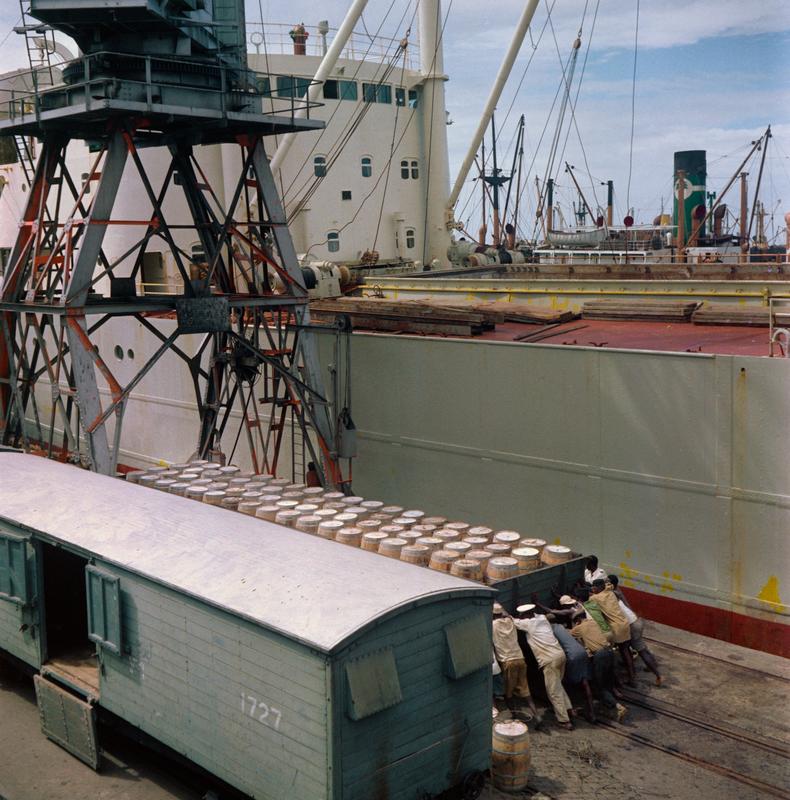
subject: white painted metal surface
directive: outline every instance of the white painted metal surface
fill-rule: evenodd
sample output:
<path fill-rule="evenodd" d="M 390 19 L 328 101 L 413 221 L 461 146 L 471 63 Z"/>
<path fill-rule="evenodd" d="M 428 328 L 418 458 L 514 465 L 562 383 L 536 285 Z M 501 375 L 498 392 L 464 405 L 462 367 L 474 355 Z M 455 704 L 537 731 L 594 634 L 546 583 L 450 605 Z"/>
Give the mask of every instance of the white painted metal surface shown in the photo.
<path fill-rule="evenodd" d="M 0 453 L 0 517 L 132 571 L 320 650 L 330 651 L 375 621 L 421 600 L 490 593 L 485 587 L 369 553 L 271 523 L 37 457 L 13 453 Z"/>

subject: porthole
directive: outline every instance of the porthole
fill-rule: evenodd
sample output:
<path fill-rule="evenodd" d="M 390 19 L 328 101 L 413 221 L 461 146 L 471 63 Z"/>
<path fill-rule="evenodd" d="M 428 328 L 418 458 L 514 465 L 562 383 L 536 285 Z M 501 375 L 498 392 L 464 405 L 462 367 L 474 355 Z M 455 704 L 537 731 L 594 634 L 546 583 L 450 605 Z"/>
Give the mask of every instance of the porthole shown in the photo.
<path fill-rule="evenodd" d="M 119 360 L 123 360 L 124 356 L 124 352 L 123 348 L 119 345 L 116 345 L 114 349 L 114 353 L 115 357 Z"/>
<path fill-rule="evenodd" d="M 135 355 L 134 351 L 130 348 L 127 351 L 127 357 L 130 359 L 134 359 Z"/>

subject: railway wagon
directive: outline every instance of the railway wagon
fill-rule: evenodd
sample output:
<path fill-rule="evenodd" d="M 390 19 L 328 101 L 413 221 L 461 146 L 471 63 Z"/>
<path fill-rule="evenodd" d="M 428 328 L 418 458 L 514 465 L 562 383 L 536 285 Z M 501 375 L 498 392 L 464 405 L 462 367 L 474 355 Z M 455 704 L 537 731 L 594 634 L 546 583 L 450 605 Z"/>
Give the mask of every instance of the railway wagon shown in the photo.
<path fill-rule="evenodd" d="M 492 589 L 224 510 L 25 454 L 0 453 L 0 648 L 33 668 L 43 732 L 96 768 L 100 757 L 98 716 L 117 717 L 245 793 L 257 798 L 393 800 L 431 796 L 475 777 L 488 767 L 490 754 Z"/>

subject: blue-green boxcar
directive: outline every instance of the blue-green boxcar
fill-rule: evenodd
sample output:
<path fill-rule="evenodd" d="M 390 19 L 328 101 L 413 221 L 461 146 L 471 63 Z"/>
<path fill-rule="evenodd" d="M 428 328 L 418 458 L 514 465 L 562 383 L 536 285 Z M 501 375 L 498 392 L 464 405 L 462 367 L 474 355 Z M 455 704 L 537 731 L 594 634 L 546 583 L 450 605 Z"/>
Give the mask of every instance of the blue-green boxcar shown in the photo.
<path fill-rule="evenodd" d="M 96 763 L 95 740 L 76 735 L 68 714 L 89 724 L 98 705 L 241 790 L 257 798 L 397 800 L 439 793 L 488 766 L 490 751 L 491 589 L 238 514 L 27 455 L 0 452 L 0 648 L 41 672 L 36 682 L 46 733 L 90 763 Z M 62 717 L 52 711 L 72 701 L 79 705 Z"/>

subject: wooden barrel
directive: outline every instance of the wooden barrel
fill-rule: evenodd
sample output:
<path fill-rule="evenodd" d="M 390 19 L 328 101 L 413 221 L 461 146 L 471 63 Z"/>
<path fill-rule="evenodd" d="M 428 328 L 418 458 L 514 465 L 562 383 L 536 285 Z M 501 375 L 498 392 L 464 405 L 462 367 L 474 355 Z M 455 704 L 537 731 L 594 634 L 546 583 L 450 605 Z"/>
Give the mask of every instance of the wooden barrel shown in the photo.
<path fill-rule="evenodd" d="M 389 514 L 381 512 L 376 512 L 371 514 L 369 518 L 373 520 L 378 520 L 382 522 L 382 524 L 388 524 L 394 519 L 396 515 Z"/>
<path fill-rule="evenodd" d="M 509 545 L 497 542 L 487 545 L 483 548 L 491 553 L 495 557 L 500 556 L 498 557 L 508 556 L 512 549 Z"/>
<path fill-rule="evenodd" d="M 237 510 L 240 502 L 240 498 L 235 496 L 227 496 L 221 500 L 221 507 L 231 510 Z"/>
<path fill-rule="evenodd" d="M 307 487 L 302 490 L 305 497 L 309 498 L 309 502 L 318 502 L 322 500 L 326 491 L 322 487 L 318 486 L 319 487 Z"/>
<path fill-rule="evenodd" d="M 435 530 L 431 535 L 442 540 L 444 542 L 460 541 L 461 537 L 461 533 L 458 531 L 446 528 Z"/>
<path fill-rule="evenodd" d="M 401 538 L 395 537 L 389 537 L 380 541 L 378 552 L 384 556 L 396 559 L 400 559 L 401 552 L 407 541 Z"/>
<path fill-rule="evenodd" d="M 358 527 L 343 527 L 336 532 L 335 540 L 340 543 L 355 547 L 360 547 L 363 534 L 363 530 Z"/>
<path fill-rule="evenodd" d="M 341 510 L 340 508 L 341 513 L 351 513 L 355 514 L 360 521 L 368 517 L 368 512 L 363 506 L 359 505 L 352 505 L 350 506 L 344 506 Z"/>
<path fill-rule="evenodd" d="M 454 530 L 465 536 L 470 527 L 469 523 L 458 521 L 452 521 L 444 524 L 444 529 Z"/>
<path fill-rule="evenodd" d="M 449 573 L 451 568 L 452 563 L 460 558 L 460 554 L 444 549 L 436 550 L 431 554 L 429 562 L 429 567 L 435 570 Z"/>
<path fill-rule="evenodd" d="M 374 552 L 378 552 L 379 545 L 382 540 L 389 538 L 388 533 L 380 531 L 364 533 L 361 542 L 361 549 Z"/>
<path fill-rule="evenodd" d="M 437 516 L 426 516 L 421 519 L 421 524 L 430 525 L 434 525 L 437 529 L 443 527 L 447 521 L 447 517 Z"/>
<path fill-rule="evenodd" d="M 227 476 L 233 476 L 241 471 L 239 467 L 234 465 L 227 465 L 219 468 L 219 471 L 223 474 Z"/>
<path fill-rule="evenodd" d="M 130 483 L 138 483 L 139 479 L 143 476 L 148 474 L 146 470 L 131 470 L 125 474 L 125 480 Z"/>
<path fill-rule="evenodd" d="M 317 527 L 317 536 L 328 539 L 334 539 L 339 530 L 346 527 L 343 522 L 340 522 L 335 519 L 331 519 L 327 520 L 322 520 Z"/>
<path fill-rule="evenodd" d="M 342 501 L 346 496 L 343 492 L 326 492 L 324 496 L 325 502 Z"/>
<path fill-rule="evenodd" d="M 473 549 L 481 549 L 489 543 L 489 539 L 485 537 L 481 536 L 467 536 L 462 539 L 462 541 L 470 545 Z"/>
<path fill-rule="evenodd" d="M 257 501 L 262 502 L 261 499 L 263 496 L 262 492 L 258 491 L 244 491 L 241 496 L 241 502 L 253 501 Z"/>
<path fill-rule="evenodd" d="M 307 488 L 306 484 L 296 482 L 298 483 L 289 483 L 284 487 L 285 491 L 298 491 L 303 492 L 304 489 Z"/>
<path fill-rule="evenodd" d="M 203 500 L 205 503 L 216 506 L 220 506 L 222 501 L 226 495 L 224 490 L 209 490 L 204 493 Z"/>
<path fill-rule="evenodd" d="M 195 459 L 197 460 L 190 461 L 189 464 L 190 467 L 196 467 L 205 468 L 210 462 L 204 459 Z"/>
<path fill-rule="evenodd" d="M 492 553 L 484 549 L 474 549 L 469 551 L 465 555 L 465 559 L 476 560 L 480 564 L 484 574 L 485 574 L 487 563 L 492 556 Z"/>
<path fill-rule="evenodd" d="M 207 478 L 215 479 L 220 477 L 222 473 L 217 469 L 205 469 L 202 473 L 202 477 Z"/>
<path fill-rule="evenodd" d="M 248 500 L 242 499 L 240 502 L 237 510 L 241 513 L 252 516 L 255 516 L 257 510 L 261 504 L 259 500 Z"/>
<path fill-rule="evenodd" d="M 483 577 L 482 568 L 479 561 L 465 558 L 460 558 L 452 563 L 450 573 L 454 576 L 476 581 L 482 581 Z"/>
<path fill-rule="evenodd" d="M 459 553 L 463 559 L 466 553 L 472 549 L 471 545 L 467 543 L 459 541 L 445 542 L 444 549 Z"/>
<path fill-rule="evenodd" d="M 404 528 L 409 528 L 418 523 L 417 519 L 409 517 L 400 516 L 393 519 L 392 524 L 400 526 Z"/>
<path fill-rule="evenodd" d="M 428 547 L 430 553 L 443 548 L 444 542 L 440 539 L 432 536 L 430 537 L 419 537 L 414 543 Z"/>
<path fill-rule="evenodd" d="M 262 505 L 276 505 L 280 498 L 279 495 L 273 495 L 268 493 L 261 495 L 260 500 Z"/>
<path fill-rule="evenodd" d="M 341 511 L 333 517 L 333 520 L 341 522 L 346 527 L 356 527 L 361 520 L 358 514 L 349 512 Z"/>
<path fill-rule="evenodd" d="M 430 524 L 421 523 L 411 526 L 411 530 L 419 533 L 420 536 L 431 536 L 434 531 L 438 529 L 438 526 Z"/>
<path fill-rule="evenodd" d="M 492 762 L 491 775 L 493 785 L 498 789 L 509 792 L 520 792 L 527 787 L 531 758 L 528 729 L 521 720 L 512 719 L 494 722 L 492 741 Z"/>
<path fill-rule="evenodd" d="M 314 512 L 317 516 L 321 517 L 324 520 L 332 519 L 339 513 L 337 509 L 328 508 L 324 507 L 319 509 Z"/>
<path fill-rule="evenodd" d="M 300 490 L 284 490 L 281 495 L 283 500 L 294 500 L 300 503 L 306 502 L 304 493 Z"/>
<path fill-rule="evenodd" d="M 185 497 L 198 501 L 202 501 L 206 492 L 208 491 L 207 487 L 203 486 L 191 486 L 186 489 L 185 493 Z"/>
<path fill-rule="evenodd" d="M 383 525 L 378 528 L 378 532 L 385 534 L 385 538 L 388 536 L 400 536 L 400 533 L 406 530 L 405 526 L 390 524 L 388 525 Z"/>
<path fill-rule="evenodd" d="M 179 470 L 170 469 L 166 469 L 166 470 L 158 474 L 161 479 L 172 479 L 174 480 L 178 478 L 180 474 Z"/>
<path fill-rule="evenodd" d="M 354 506 L 359 504 L 364 501 L 364 498 L 360 496 L 344 496 L 341 501 L 345 506 Z"/>
<path fill-rule="evenodd" d="M 405 562 L 421 566 L 427 566 L 431 552 L 430 548 L 425 545 L 417 543 L 408 543 L 401 550 L 400 559 Z"/>
<path fill-rule="evenodd" d="M 540 553 L 537 549 L 529 547 L 515 547 L 511 553 L 512 557 L 517 558 L 518 564 L 519 572 L 528 572 L 536 569 L 540 567 L 541 558 Z"/>
<path fill-rule="evenodd" d="M 493 536 L 492 543 L 501 543 L 509 545 L 512 548 L 517 547 L 521 540 L 521 534 L 515 531 L 507 530 L 502 530 L 497 532 Z"/>
<path fill-rule="evenodd" d="M 149 487 L 153 487 L 157 480 L 159 480 L 159 474 L 147 472 L 139 477 L 137 481 L 139 485 Z"/>
<path fill-rule="evenodd" d="M 326 500 L 323 504 L 323 509 L 332 509 L 338 511 L 346 511 L 346 506 L 340 501 L 330 500 Z"/>
<path fill-rule="evenodd" d="M 546 541 L 542 539 L 538 538 L 525 538 L 521 540 L 520 545 L 522 547 L 531 547 L 541 552 L 546 545 Z"/>
<path fill-rule="evenodd" d="M 292 509 L 280 509 L 275 516 L 275 523 L 283 526 L 292 528 L 299 516 L 299 513 Z"/>
<path fill-rule="evenodd" d="M 486 575 L 488 583 L 492 583 L 514 577 L 518 575 L 518 561 L 514 558 L 508 556 L 500 557 L 495 556 L 488 560 L 486 571 Z"/>
<path fill-rule="evenodd" d="M 416 509 L 411 509 L 402 512 L 401 517 L 409 518 L 415 520 L 415 524 L 420 521 L 426 516 L 424 511 Z"/>
<path fill-rule="evenodd" d="M 375 531 L 381 528 L 383 524 L 381 520 L 373 519 L 360 520 L 355 526 L 358 527 L 365 532 L 370 532 Z"/>
<path fill-rule="evenodd" d="M 313 515 L 319 510 L 319 506 L 314 503 L 301 503 L 296 506 L 294 510 L 298 511 L 303 515 Z"/>
<path fill-rule="evenodd" d="M 191 484 L 187 482 L 175 482 L 169 487 L 168 492 L 180 496 L 185 496 L 186 489 L 189 488 Z"/>
<path fill-rule="evenodd" d="M 226 481 L 215 480 L 208 484 L 207 487 L 210 491 L 219 490 L 224 490 L 228 488 L 228 485 Z"/>
<path fill-rule="evenodd" d="M 303 514 L 297 518 L 294 527 L 298 530 L 311 534 L 317 534 L 318 526 L 321 522 L 321 518 L 314 514 Z"/>
<path fill-rule="evenodd" d="M 364 500 L 359 503 L 359 505 L 366 509 L 367 513 L 374 513 L 380 511 L 384 506 L 384 502 L 376 500 Z"/>
<path fill-rule="evenodd" d="M 281 509 L 273 504 L 262 504 L 255 510 L 255 516 L 258 518 L 273 522 L 277 514 Z"/>
<path fill-rule="evenodd" d="M 491 528 L 483 526 L 475 526 L 470 528 L 467 532 L 467 536 L 484 537 L 490 541 L 492 536 L 494 532 Z"/>
<path fill-rule="evenodd" d="M 212 480 L 208 478 L 201 478 L 191 482 L 191 486 L 209 486 L 212 482 Z"/>
<path fill-rule="evenodd" d="M 178 482 L 172 478 L 159 478 L 153 485 L 154 488 L 161 491 L 169 491 L 170 487 Z"/>
<path fill-rule="evenodd" d="M 412 528 L 399 532 L 397 536 L 406 540 L 409 544 L 417 542 L 418 539 L 423 538 L 423 535 L 418 531 L 416 531 Z"/>
<path fill-rule="evenodd" d="M 282 499 L 275 502 L 275 504 L 282 510 L 293 510 L 300 504 L 297 500 L 289 499 Z"/>
<path fill-rule="evenodd" d="M 252 480 L 248 477 L 239 477 L 235 476 L 230 479 L 229 483 L 231 487 L 245 487 Z"/>
<path fill-rule="evenodd" d="M 395 505 L 388 505 L 381 508 L 379 513 L 382 513 L 390 515 L 393 518 L 400 516 L 404 510 L 402 507 Z"/>
<path fill-rule="evenodd" d="M 543 548 L 541 556 L 543 563 L 547 565 L 556 565 L 564 563 L 570 560 L 573 556 L 572 551 L 568 547 L 561 545 L 548 545 Z"/>
<path fill-rule="evenodd" d="M 227 495 L 227 496 L 240 498 L 244 493 L 245 491 L 243 487 L 235 486 L 227 486 L 229 487 L 225 490 Z"/>

